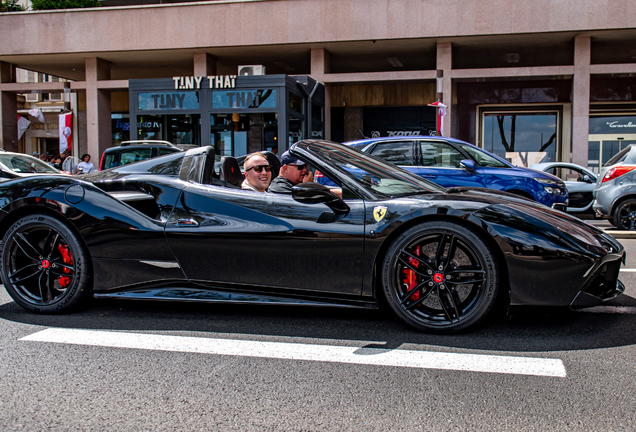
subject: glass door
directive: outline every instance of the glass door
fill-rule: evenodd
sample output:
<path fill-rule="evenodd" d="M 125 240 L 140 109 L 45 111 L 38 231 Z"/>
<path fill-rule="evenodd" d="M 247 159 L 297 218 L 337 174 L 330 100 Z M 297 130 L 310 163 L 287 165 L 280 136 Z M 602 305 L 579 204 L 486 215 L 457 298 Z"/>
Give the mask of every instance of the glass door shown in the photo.
<path fill-rule="evenodd" d="M 636 136 L 633 137 L 627 136 L 628 140 L 623 137 L 610 137 L 590 135 L 590 138 L 588 146 L 588 168 L 592 171 L 597 174 L 600 172 L 600 168 L 610 159 L 624 148 L 632 144 L 636 144 Z"/>
<path fill-rule="evenodd" d="M 601 168 L 606 162 L 623 149 L 629 145 L 636 144 L 636 114 L 627 113 L 616 113 L 605 115 L 601 114 L 591 116 L 589 122 L 588 157 L 588 168 L 598 174 Z"/>

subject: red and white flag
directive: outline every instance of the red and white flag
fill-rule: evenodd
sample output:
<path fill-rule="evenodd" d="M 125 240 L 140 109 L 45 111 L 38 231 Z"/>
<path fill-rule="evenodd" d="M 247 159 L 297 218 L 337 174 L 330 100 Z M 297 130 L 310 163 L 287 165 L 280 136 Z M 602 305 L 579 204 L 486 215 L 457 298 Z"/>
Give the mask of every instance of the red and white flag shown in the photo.
<path fill-rule="evenodd" d="M 17 122 L 18 138 L 19 140 L 28 128 L 31 123 L 28 119 L 19 115 L 17 115 Z"/>
<path fill-rule="evenodd" d="M 34 117 L 39 121 L 42 123 L 45 123 L 45 118 L 41 109 L 31 109 L 30 111 L 29 109 L 29 114 Z"/>
<path fill-rule="evenodd" d="M 59 114 L 59 150 L 60 154 L 69 149 L 72 135 L 72 113 L 71 112 L 67 113 Z"/>
<path fill-rule="evenodd" d="M 435 102 L 427 105 L 429 106 L 433 106 L 437 108 L 437 135 L 439 136 L 443 136 L 443 128 L 444 118 L 447 112 L 446 110 L 447 108 L 448 107 L 441 102 Z"/>

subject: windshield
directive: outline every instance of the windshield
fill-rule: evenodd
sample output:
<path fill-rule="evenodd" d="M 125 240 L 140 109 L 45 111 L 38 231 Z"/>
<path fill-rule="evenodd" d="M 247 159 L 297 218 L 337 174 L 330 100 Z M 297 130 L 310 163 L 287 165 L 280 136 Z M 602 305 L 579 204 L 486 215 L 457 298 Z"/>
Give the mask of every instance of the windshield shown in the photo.
<path fill-rule="evenodd" d="M 19 173 L 38 173 L 59 174 L 60 171 L 44 162 L 43 162 L 38 159 L 27 155 L 7 154 L 0 154 L 0 161 L 10 172 Z"/>
<path fill-rule="evenodd" d="M 480 149 L 477 148 L 469 144 L 464 144 L 458 143 L 456 144 L 469 154 L 480 166 L 484 167 L 488 167 L 509 168 L 510 166 L 502 161 Z"/>
<path fill-rule="evenodd" d="M 623 162 L 630 150 L 632 146 L 628 146 L 622 150 L 606 162 L 603 166 L 603 167 L 607 167 L 611 166 L 620 162 Z"/>
<path fill-rule="evenodd" d="M 336 170 L 344 174 L 366 189 L 371 191 L 381 199 L 432 192 L 444 192 L 445 189 L 396 166 L 347 146 L 325 141 L 316 142 L 298 142 L 298 147 L 308 151 Z"/>

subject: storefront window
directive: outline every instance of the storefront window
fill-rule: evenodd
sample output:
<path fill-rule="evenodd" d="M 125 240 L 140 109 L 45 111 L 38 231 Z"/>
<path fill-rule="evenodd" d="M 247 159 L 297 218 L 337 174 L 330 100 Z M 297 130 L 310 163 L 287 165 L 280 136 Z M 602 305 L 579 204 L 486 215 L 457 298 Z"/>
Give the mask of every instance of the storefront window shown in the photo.
<path fill-rule="evenodd" d="M 143 140 L 165 140 L 175 144 L 186 144 L 199 146 L 201 142 L 200 137 L 200 114 L 179 114 L 177 115 L 145 115 L 137 117 L 138 139 Z"/>
<path fill-rule="evenodd" d="M 533 164 L 544 162 L 556 161 L 558 152 L 558 112 L 527 113 L 521 112 L 490 113 L 486 112 L 483 116 L 483 147 L 487 150 L 509 160 L 514 165 L 527 167 Z"/>
<path fill-rule="evenodd" d="M 304 101 L 303 97 L 295 93 L 290 91 L 289 94 L 289 109 L 296 112 L 304 114 Z"/>
<path fill-rule="evenodd" d="M 313 120 L 318 122 L 322 122 L 324 121 L 324 117 L 323 113 L 324 109 L 322 106 L 312 102 L 312 116 Z"/>
<path fill-rule="evenodd" d="M 257 151 L 270 150 L 278 146 L 278 122 L 276 113 L 222 113 L 211 115 L 211 143 L 215 148 L 216 155 L 220 158 L 222 156 L 239 156 Z"/>
<path fill-rule="evenodd" d="M 112 136 L 112 146 L 119 146 L 121 142 L 130 140 L 130 125 L 129 114 L 113 113 L 111 116 L 111 120 L 112 128 L 111 126 Z"/>
<path fill-rule="evenodd" d="M 288 147 L 296 142 L 301 140 L 304 136 L 304 121 L 296 117 L 290 116 L 289 119 Z"/>

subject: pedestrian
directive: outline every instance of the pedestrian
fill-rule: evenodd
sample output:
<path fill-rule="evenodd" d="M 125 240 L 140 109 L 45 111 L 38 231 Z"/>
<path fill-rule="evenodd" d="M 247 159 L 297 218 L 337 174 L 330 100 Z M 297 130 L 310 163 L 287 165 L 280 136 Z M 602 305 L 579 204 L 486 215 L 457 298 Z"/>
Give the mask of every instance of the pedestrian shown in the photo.
<path fill-rule="evenodd" d="M 90 162 L 91 156 L 88 154 L 84 154 L 81 158 L 81 162 L 78 164 L 76 172 L 80 174 L 88 174 L 95 171 L 94 165 Z"/>
<path fill-rule="evenodd" d="M 61 155 L 57 154 L 53 159 L 53 164 L 54 168 L 58 168 L 56 169 L 62 170 L 62 165 L 63 163 Z"/>

